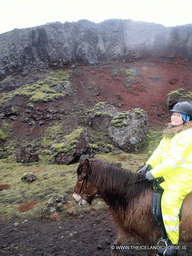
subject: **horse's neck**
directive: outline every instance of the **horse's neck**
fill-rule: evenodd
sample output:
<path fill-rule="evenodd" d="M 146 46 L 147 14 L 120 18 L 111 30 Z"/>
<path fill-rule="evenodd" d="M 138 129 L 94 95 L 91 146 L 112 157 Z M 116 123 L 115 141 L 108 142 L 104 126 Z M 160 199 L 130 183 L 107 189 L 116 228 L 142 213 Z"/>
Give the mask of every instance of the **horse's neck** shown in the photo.
<path fill-rule="evenodd" d="M 97 174 L 97 169 L 99 168 L 94 168 L 94 174 L 95 178 L 93 180 L 94 185 L 97 187 L 98 192 L 105 202 L 110 205 L 119 204 L 129 203 L 139 192 L 136 191 L 136 188 L 134 188 L 135 184 L 134 185 L 137 175 L 129 171 L 125 174 L 121 176 L 111 170 L 110 174 L 107 177 L 105 172 L 99 172 L 98 176 Z"/>

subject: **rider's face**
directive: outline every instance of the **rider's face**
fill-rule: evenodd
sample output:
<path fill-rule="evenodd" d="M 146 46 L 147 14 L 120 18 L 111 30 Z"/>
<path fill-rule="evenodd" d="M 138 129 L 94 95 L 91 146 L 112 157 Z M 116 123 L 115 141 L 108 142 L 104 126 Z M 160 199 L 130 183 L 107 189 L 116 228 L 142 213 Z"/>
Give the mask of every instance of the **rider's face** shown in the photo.
<path fill-rule="evenodd" d="M 179 126 L 184 124 L 184 121 L 182 117 L 179 113 L 175 112 L 171 115 L 171 124 L 174 126 Z"/>

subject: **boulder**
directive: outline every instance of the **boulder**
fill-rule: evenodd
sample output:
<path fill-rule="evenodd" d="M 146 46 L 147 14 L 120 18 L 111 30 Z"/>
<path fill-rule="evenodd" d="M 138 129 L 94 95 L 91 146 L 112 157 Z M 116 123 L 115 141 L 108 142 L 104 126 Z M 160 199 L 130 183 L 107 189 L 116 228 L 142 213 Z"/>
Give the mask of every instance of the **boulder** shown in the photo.
<path fill-rule="evenodd" d="M 89 126 L 93 128 L 94 130 L 99 131 L 108 131 L 108 128 L 111 121 L 114 117 L 114 116 L 118 115 L 118 111 L 111 105 L 104 102 L 99 102 L 101 103 L 97 103 L 90 113 L 88 119 Z"/>
<path fill-rule="evenodd" d="M 22 176 L 21 180 L 24 182 L 32 182 L 36 180 L 37 178 L 37 176 L 35 174 L 31 173 L 26 173 Z"/>
<path fill-rule="evenodd" d="M 127 152 L 136 152 L 141 146 L 147 134 L 149 125 L 147 115 L 145 111 L 141 109 L 137 108 L 130 111 L 124 112 L 120 112 L 113 106 L 104 102 L 99 102 L 95 106 L 90 112 L 88 119 L 89 126 L 93 128 L 94 130 L 103 132 L 107 132 L 110 139 L 118 148 L 122 149 Z"/>
<path fill-rule="evenodd" d="M 137 108 L 130 111 L 125 112 L 121 112 L 111 120 L 110 124 L 108 129 L 109 135 L 115 144 L 121 149 L 127 152 L 132 153 L 136 153 L 138 150 L 142 145 L 147 134 L 149 126 L 147 115 L 145 111 L 138 108 Z"/>
<path fill-rule="evenodd" d="M 166 105 L 168 109 L 172 109 L 173 106 L 178 102 L 182 101 L 186 101 L 192 104 L 192 92 L 185 92 L 185 90 L 181 88 L 180 89 L 173 91 L 172 91 L 169 93 L 168 93 L 166 101 Z"/>
<path fill-rule="evenodd" d="M 23 148 L 21 148 L 19 153 L 17 153 L 17 162 L 22 163 L 26 163 L 37 162 L 39 161 L 39 157 L 38 154 L 34 154 L 30 153 L 27 149 Z"/>
<path fill-rule="evenodd" d="M 17 106 L 13 106 L 13 105 L 9 103 L 4 103 L 6 104 L 1 104 L 0 107 L 0 118 L 2 119 L 9 118 L 7 117 L 11 118 L 15 117 L 16 118 L 20 113 L 20 111 L 18 107 Z"/>
<path fill-rule="evenodd" d="M 89 140 L 88 142 L 89 137 L 88 134 L 87 129 L 79 128 L 70 134 L 64 137 L 64 139 L 62 143 L 57 143 L 52 145 L 52 149 L 56 152 L 55 158 L 55 162 L 58 164 L 65 164 L 67 165 L 78 162 L 78 161 L 82 154 L 86 154 L 88 152 Z"/>

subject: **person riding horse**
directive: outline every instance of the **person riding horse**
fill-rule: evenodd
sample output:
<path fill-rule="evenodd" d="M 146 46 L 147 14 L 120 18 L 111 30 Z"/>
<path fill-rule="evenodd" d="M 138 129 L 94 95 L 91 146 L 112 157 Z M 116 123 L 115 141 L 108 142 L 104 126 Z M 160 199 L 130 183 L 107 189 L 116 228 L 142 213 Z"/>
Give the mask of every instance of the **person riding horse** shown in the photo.
<path fill-rule="evenodd" d="M 145 166 L 137 172 L 145 173 L 146 177 L 150 181 L 157 178 L 163 177 L 164 181 L 160 185 L 164 190 L 161 201 L 162 217 L 167 236 L 167 244 L 169 245 L 163 255 L 177 255 L 176 245 L 178 244 L 179 238 L 179 219 L 178 214 L 185 196 L 192 191 L 192 120 L 192 105 L 185 101 L 175 104 L 171 110 L 171 122 L 165 131 L 165 135 L 157 148 L 147 161 Z"/>

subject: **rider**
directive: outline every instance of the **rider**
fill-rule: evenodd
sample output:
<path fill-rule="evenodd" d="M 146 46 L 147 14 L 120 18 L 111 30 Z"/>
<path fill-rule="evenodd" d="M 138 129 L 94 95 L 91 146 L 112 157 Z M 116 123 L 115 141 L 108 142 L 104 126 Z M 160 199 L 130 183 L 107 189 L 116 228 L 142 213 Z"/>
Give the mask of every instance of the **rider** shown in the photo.
<path fill-rule="evenodd" d="M 185 101 L 175 104 L 174 107 L 170 110 L 172 113 L 171 118 L 171 122 L 165 131 L 165 135 L 157 148 L 145 164 L 153 168 L 150 170 L 148 169 L 146 173 L 146 177 L 149 181 L 160 177 L 164 177 L 164 182 L 160 184 L 164 190 L 161 203 L 162 215 L 164 225 L 167 235 L 169 248 L 165 255 L 177 255 L 173 245 L 177 245 L 179 240 L 179 219 L 178 215 L 183 201 L 186 195 L 192 191 L 192 120 L 192 105 Z"/>

